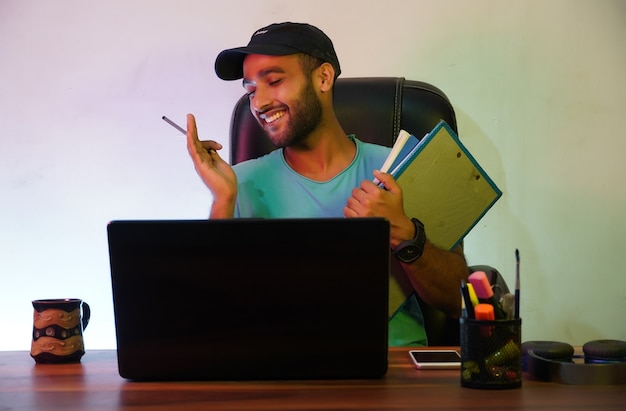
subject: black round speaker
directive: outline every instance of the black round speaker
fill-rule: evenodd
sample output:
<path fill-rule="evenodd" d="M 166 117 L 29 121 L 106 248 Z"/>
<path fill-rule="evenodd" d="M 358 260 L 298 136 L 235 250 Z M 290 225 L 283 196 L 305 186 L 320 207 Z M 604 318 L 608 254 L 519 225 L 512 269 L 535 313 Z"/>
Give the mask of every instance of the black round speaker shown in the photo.
<path fill-rule="evenodd" d="M 626 383 L 626 341 L 604 339 L 591 341 L 583 345 L 584 363 L 576 363 L 573 359 L 582 357 L 574 355 L 574 348 L 567 343 L 551 341 L 530 341 L 522 343 L 522 367 L 529 377 L 537 380 L 550 381 L 566 384 L 583 385 L 609 385 Z"/>

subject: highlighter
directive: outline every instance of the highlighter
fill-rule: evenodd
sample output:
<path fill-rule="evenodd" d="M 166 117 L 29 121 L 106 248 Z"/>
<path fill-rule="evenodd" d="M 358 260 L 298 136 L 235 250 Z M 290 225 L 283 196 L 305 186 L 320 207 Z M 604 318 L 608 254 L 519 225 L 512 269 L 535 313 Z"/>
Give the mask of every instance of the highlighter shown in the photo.
<path fill-rule="evenodd" d="M 506 315 L 503 310 L 499 302 L 497 301 L 486 275 L 483 271 L 478 271 L 471 274 L 468 278 L 473 287 L 478 299 L 482 303 L 492 304 L 496 320 L 505 319 Z"/>
<path fill-rule="evenodd" d="M 475 320 L 486 320 L 490 321 L 495 320 L 494 308 L 491 304 L 485 303 L 480 303 L 474 306 L 474 310 Z"/>
<path fill-rule="evenodd" d="M 467 287 L 472 305 L 474 306 L 480 303 L 479 302 L 479 301 L 475 291 L 471 283 L 467 283 Z"/>
<path fill-rule="evenodd" d="M 485 320 L 490 321 L 495 320 L 494 308 L 491 304 L 485 303 L 478 303 L 474 308 L 474 315 L 476 320 Z M 491 337 L 492 333 L 492 326 L 480 326 L 480 333 L 483 338 L 487 337 Z"/>

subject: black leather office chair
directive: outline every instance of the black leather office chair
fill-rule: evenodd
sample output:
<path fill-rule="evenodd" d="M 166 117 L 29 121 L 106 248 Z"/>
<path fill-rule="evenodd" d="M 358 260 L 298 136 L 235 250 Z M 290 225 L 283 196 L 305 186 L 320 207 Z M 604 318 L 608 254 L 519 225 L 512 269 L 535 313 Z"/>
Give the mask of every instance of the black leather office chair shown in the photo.
<path fill-rule="evenodd" d="M 443 118 L 458 135 L 454 109 L 446 95 L 436 87 L 427 83 L 411 80 L 400 77 L 370 77 L 368 78 L 340 78 L 336 81 L 334 100 L 336 114 L 346 133 L 356 135 L 360 140 L 387 146 L 392 146 L 400 130 L 404 129 L 420 138 L 428 132 Z M 250 113 L 248 97 L 244 94 L 237 103 L 233 111 L 230 131 L 231 165 L 266 154 L 275 148 Z M 420 300 L 420 304 L 425 317 L 425 326 L 430 345 L 459 345 L 459 324 L 457 319 L 451 318 Z M 490 266 L 480 266 L 481 271 L 492 272 L 498 272 Z M 478 270 L 470 268 L 471 272 Z"/>

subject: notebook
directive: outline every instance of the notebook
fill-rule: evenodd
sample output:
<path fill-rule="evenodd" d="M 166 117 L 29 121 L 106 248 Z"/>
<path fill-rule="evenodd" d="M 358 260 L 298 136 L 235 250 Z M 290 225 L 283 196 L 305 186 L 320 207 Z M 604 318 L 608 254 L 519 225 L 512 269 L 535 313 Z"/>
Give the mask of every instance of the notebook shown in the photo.
<path fill-rule="evenodd" d="M 389 224 L 387 220 L 377 218 L 331 219 L 248 219 L 185 221 L 111 221 L 107 227 L 115 320 L 119 374 L 124 378 L 136 380 L 228 380 L 355 379 L 380 378 L 386 374 L 388 346 Z"/>

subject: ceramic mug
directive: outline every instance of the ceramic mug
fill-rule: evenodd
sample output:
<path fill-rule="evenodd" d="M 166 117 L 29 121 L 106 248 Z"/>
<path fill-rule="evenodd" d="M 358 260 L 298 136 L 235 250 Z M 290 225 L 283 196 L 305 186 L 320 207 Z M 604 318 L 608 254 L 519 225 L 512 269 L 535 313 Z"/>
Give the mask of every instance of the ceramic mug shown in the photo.
<path fill-rule="evenodd" d="M 33 334 L 30 354 L 37 363 L 51 364 L 66 363 L 78 363 L 85 352 L 83 336 L 83 332 L 86 328 L 89 322 L 91 312 L 88 304 L 80 299 L 71 298 L 63 299 L 44 299 L 31 301 L 34 308 Z"/>

